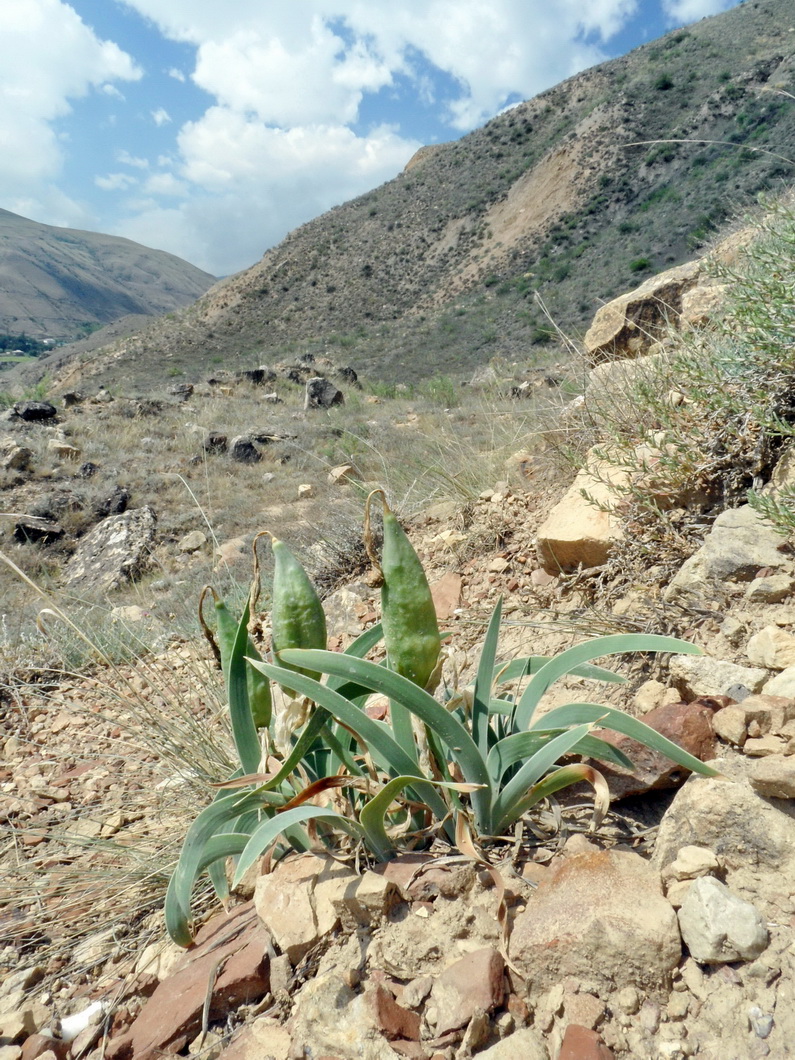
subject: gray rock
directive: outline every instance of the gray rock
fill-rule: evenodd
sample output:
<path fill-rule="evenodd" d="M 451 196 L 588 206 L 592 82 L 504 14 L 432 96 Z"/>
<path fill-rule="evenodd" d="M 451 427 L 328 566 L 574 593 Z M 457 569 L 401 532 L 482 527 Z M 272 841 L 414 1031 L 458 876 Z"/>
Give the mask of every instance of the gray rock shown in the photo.
<path fill-rule="evenodd" d="M 15 522 L 13 536 L 16 541 L 21 543 L 32 542 L 38 542 L 44 544 L 49 544 L 63 537 L 64 531 L 62 527 L 50 519 L 37 517 L 32 515 L 22 517 Z"/>
<path fill-rule="evenodd" d="M 497 372 L 494 366 L 490 364 L 484 364 L 477 367 L 470 379 L 468 385 L 473 389 L 494 387 L 498 384 L 500 380 Z"/>
<path fill-rule="evenodd" d="M 190 383 L 177 383 L 168 388 L 168 393 L 173 396 L 177 397 L 180 401 L 184 402 L 188 401 L 194 392 L 194 385 Z"/>
<path fill-rule="evenodd" d="M 232 439 L 230 447 L 230 454 L 233 460 L 246 464 L 251 464 L 259 462 L 262 458 L 262 455 L 254 444 L 251 438 L 247 435 L 242 435 Z"/>
<path fill-rule="evenodd" d="M 344 395 L 335 385 L 325 378 L 317 376 L 306 380 L 304 410 L 317 409 L 327 409 L 334 406 L 344 404 Z"/>
<path fill-rule="evenodd" d="M 227 435 L 217 431 L 213 431 L 208 433 L 203 442 L 203 448 L 206 453 L 212 455 L 217 455 L 227 452 L 228 442 Z"/>
<path fill-rule="evenodd" d="M 754 579 L 746 589 L 745 597 L 748 602 L 755 603 L 778 603 L 790 596 L 795 588 L 795 579 L 786 574 L 778 574 Z"/>
<path fill-rule="evenodd" d="M 670 676 L 678 691 L 685 697 L 691 699 L 706 695 L 732 695 L 729 691 L 734 686 L 744 686 L 751 693 L 760 691 L 769 675 L 766 669 L 744 667 L 736 664 L 706 656 L 676 655 L 670 659 Z"/>
<path fill-rule="evenodd" d="M 739 508 L 725 511 L 718 517 L 700 549 L 684 563 L 665 591 L 664 597 L 668 601 L 683 601 L 719 590 L 721 582 L 750 582 L 760 568 L 784 566 L 787 562 L 784 538 L 774 530 L 772 525 L 746 504 Z"/>
<path fill-rule="evenodd" d="M 264 365 L 254 369 L 244 370 L 238 373 L 238 379 L 247 381 L 256 386 L 261 386 L 274 381 L 277 377 L 275 372 Z"/>
<path fill-rule="evenodd" d="M 361 383 L 359 381 L 357 372 L 351 366 L 341 366 L 336 368 L 336 374 L 338 378 L 358 389 L 362 389 Z"/>
<path fill-rule="evenodd" d="M 653 861 L 663 873 L 676 859 L 682 847 L 692 844 L 709 849 L 716 855 L 724 869 L 726 883 L 733 891 L 754 904 L 771 919 L 791 917 L 789 889 L 785 882 L 795 878 L 795 807 L 783 800 L 773 804 L 753 791 L 748 779 L 750 764 L 742 758 L 716 759 L 710 763 L 723 775 L 715 778 L 692 776 L 677 794 L 660 823 Z"/>
<path fill-rule="evenodd" d="M 207 538 L 203 531 L 199 530 L 194 530 L 183 536 L 178 543 L 178 548 L 181 553 L 192 553 L 197 551 L 204 547 L 207 543 Z"/>
<path fill-rule="evenodd" d="M 713 877 L 705 876 L 694 881 L 683 902 L 678 914 L 682 937 L 692 957 L 700 963 L 721 964 L 741 960 L 752 960 L 759 956 L 768 945 L 769 935 L 763 917 L 753 905 L 734 894 L 722 883 Z"/>
<path fill-rule="evenodd" d="M 91 596 L 102 595 L 135 578 L 145 568 L 153 545 L 157 519 L 152 507 L 147 506 L 103 519 L 81 542 L 77 550 L 65 568 L 65 582 L 71 591 Z"/>
<path fill-rule="evenodd" d="M 95 510 L 98 517 L 103 518 L 113 515 L 120 515 L 126 511 L 129 503 L 130 495 L 127 489 L 117 484 L 112 491 L 97 504 Z"/>
<path fill-rule="evenodd" d="M 775 1022 L 773 1016 L 765 1013 L 757 1006 L 751 1006 L 748 1015 L 751 1028 L 757 1037 L 761 1039 L 767 1039 L 772 1031 Z"/>

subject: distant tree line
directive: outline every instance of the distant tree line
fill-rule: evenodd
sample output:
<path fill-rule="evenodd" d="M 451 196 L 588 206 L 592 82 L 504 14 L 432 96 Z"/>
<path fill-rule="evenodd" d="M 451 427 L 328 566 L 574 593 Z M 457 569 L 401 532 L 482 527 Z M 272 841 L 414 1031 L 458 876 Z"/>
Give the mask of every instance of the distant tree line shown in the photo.
<path fill-rule="evenodd" d="M 14 334 L 0 332 L 0 352 L 20 351 L 24 354 L 31 356 L 38 356 L 50 349 L 51 345 L 41 341 L 27 337 L 24 333 L 14 335 Z"/>

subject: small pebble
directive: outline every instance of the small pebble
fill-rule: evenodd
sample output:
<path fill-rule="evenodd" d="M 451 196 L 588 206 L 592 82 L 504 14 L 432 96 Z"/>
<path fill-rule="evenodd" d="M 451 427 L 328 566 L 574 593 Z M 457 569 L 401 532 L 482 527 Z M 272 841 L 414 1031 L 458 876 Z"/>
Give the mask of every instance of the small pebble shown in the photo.
<path fill-rule="evenodd" d="M 772 1015 L 765 1014 L 758 1006 L 752 1006 L 749 1010 L 748 1014 L 751 1027 L 757 1037 L 764 1040 L 768 1038 L 774 1026 L 774 1019 Z"/>

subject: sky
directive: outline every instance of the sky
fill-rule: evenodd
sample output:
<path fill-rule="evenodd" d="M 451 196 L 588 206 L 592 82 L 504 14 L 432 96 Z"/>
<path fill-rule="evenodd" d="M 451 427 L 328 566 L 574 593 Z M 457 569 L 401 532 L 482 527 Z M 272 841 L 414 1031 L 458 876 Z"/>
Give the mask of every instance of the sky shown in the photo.
<path fill-rule="evenodd" d="M 394 177 L 421 145 L 457 139 L 512 104 L 533 96 L 585 68 L 622 54 L 672 29 L 733 7 L 740 0 L 69 0 L 0 0 L 0 207 L 43 223 L 120 235 L 175 254 L 218 277 L 250 266 L 297 225 Z"/>

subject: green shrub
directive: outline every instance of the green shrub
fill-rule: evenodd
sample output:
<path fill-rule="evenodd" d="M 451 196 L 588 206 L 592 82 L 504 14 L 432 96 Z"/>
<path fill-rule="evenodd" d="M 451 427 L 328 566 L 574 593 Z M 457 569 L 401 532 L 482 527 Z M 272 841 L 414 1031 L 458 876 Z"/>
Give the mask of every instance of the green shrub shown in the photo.
<path fill-rule="evenodd" d="M 755 221 L 756 235 L 731 265 L 712 265 L 716 279 L 725 284 L 725 304 L 707 329 L 667 337 L 668 355 L 627 385 L 612 409 L 600 403 L 593 421 L 583 429 L 580 452 L 601 441 L 600 455 L 612 466 L 635 472 L 616 500 L 633 532 L 608 562 L 604 576 L 615 592 L 644 580 L 647 568 L 664 566 L 670 573 L 691 553 L 710 519 L 724 509 L 748 501 L 788 535 L 795 527 L 795 494 L 785 491 L 772 495 L 763 490 L 783 449 L 795 435 L 795 216 L 789 199 L 767 204 L 766 212 Z M 659 505 L 649 498 L 648 481 L 653 481 Z M 645 467 L 638 454 L 641 444 L 647 454 Z M 674 521 L 670 508 L 679 509 Z"/>

